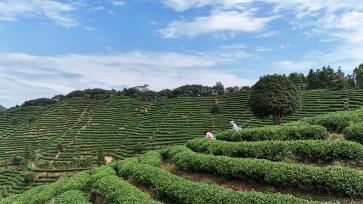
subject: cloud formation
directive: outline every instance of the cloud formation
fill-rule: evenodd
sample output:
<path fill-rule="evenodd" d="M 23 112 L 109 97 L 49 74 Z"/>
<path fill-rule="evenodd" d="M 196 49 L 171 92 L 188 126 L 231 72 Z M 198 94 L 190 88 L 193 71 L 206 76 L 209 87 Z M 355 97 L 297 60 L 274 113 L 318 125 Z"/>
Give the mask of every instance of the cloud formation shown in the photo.
<path fill-rule="evenodd" d="M 125 86 L 134 86 L 146 83 L 153 89 L 158 90 L 165 88 L 174 88 L 186 84 L 201 84 L 212 85 L 219 81 L 223 82 L 226 85 L 249 85 L 253 82 L 242 79 L 235 75 L 227 72 L 216 69 L 216 66 L 231 62 L 235 59 L 247 56 L 239 54 L 229 54 L 210 53 L 188 54 L 169 52 L 149 52 L 135 51 L 124 53 L 116 53 L 108 55 L 86 55 L 74 54 L 55 56 L 40 56 L 23 53 L 0 53 L 0 86 L 10 88 L 0 90 L 0 96 L 2 96 L 2 105 L 9 106 L 34 98 L 54 95 L 61 93 L 66 93 L 77 89 L 94 88 L 117 89 Z"/>
<path fill-rule="evenodd" d="M 39 18 L 45 18 L 49 19 L 62 26 L 67 28 L 79 25 L 76 19 L 72 16 L 72 12 L 77 9 L 77 4 L 73 3 L 66 3 L 58 1 L 52 0 L 4 0 L 0 2 L 0 21 L 16 21 L 21 18 L 30 18 L 34 17 Z"/>

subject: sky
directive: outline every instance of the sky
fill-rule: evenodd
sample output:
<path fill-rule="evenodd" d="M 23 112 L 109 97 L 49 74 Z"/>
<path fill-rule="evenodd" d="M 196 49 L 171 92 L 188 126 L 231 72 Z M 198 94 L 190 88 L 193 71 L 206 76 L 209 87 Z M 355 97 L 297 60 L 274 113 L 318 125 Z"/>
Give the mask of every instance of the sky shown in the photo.
<path fill-rule="evenodd" d="M 356 66 L 363 62 L 363 0 L 164 0 L 0 0 L 0 104 L 9 107 L 19 104 L 26 100 L 43 97 L 51 97 L 57 94 L 65 94 L 74 90 L 90 88 L 118 89 L 147 84 L 154 90 L 176 87 L 187 84 L 213 85 L 219 80 L 226 86 L 241 86 L 254 84 L 260 76 L 268 74 L 298 72 L 307 73 L 310 68 L 320 68 L 325 65 L 336 67 L 341 66 L 346 73 L 350 73 Z"/>

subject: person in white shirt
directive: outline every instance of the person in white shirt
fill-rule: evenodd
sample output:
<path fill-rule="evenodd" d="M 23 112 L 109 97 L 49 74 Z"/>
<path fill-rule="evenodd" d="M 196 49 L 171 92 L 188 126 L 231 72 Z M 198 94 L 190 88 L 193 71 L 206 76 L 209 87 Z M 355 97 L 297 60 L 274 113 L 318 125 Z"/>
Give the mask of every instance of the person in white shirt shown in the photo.
<path fill-rule="evenodd" d="M 240 131 L 241 129 L 234 121 L 230 121 L 230 123 L 232 127 L 232 129 L 236 131 Z"/>

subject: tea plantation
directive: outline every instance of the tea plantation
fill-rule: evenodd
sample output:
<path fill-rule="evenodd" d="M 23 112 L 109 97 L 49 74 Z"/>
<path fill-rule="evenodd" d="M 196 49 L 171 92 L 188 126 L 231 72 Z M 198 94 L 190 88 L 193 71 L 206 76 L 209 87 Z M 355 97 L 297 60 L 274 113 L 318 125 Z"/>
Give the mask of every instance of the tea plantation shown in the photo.
<path fill-rule="evenodd" d="M 9 110 L 0 116 L 0 191 L 1 203 L 315 203 L 326 202 L 361 203 L 363 195 L 363 178 L 361 162 L 363 157 L 362 110 L 358 109 L 363 103 L 363 90 L 313 90 L 302 92 L 303 107 L 297 114 L 284 118 L 284 124 L 279 127 L 271 126 L 271 118 L 262 120 L 254 118 L 248 106 L 248 92 L 237 93 L 214 97 L 181 97 L 158 102 L 146 102 L 123 96 L 112 97 L 102 100 L 79 98 L 66 99 L 48 106 L 32 106 Z M 209 129 L 217 133 L 217 140 L 193 139 L 202 136 L 203 132 Z M 230 120 L 234 120 L 244 128 L 240 132 L 227 131 Z M 99 168 L 97 157 L 101 152 L 110 163 Z M 219 105 L 221 113 L 214 116 L 210 113 L 211 105 L 216 101 Z M 338 111 L 346 112 L 329 113 Z"/>

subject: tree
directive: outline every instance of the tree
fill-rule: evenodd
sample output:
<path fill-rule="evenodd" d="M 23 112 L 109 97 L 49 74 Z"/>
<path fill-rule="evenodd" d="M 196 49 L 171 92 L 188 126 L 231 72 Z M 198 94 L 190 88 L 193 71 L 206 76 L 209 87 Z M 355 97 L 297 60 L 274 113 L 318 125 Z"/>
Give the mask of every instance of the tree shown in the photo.
<path fill-rule="evenodd" d="M 356 86 L 359 88 L 363 88 L 363 64 L 360 64 L 359 66 L 354 69 L 353 73 L 354 79 L 355 77 Z"/>
<path fill-rule="evenodd" d="M 259 118 L 264 118 L 272 115 L 276 124 L 280 124 L 282 116 L 291 114 L 295 112 L 300 108 L 301 102 L 301 97 L 299 92 L 297 88 L 293 82 L 288 79 L 285 75 L 276 75 L 269 75 L 261 77 L 259 81 L 252 87 L 249 99 L 249 104 L 254 115 Z"/>
<path fill-rule="evenodd" d="M 303 89 L 306 85 L 306 79 L 304 75 L 305 74 L 294 72 L 296 73 L 291 73 L 288 78 L 298 87 L 296 88 Z"/>
<path fill-rule="evenodd" d="M 306 78 L 307 84 L 307 88 L 310 89 L 315 89 L 319 88 L 320 84 L 319 86 L 319 79 L 317 75 L 317 72 L 320 72 L 319 68 L 316 72 L 312 69 L 310 69 L 309 73 Z"/>
<path fill-rule="evenodd" d="M 100 166 L 105 164 L 105 156 L 102 148 L 100 147 L 99 146 L 97 153 L 97 159 L 98 163 Z"/>
<path fill-rule="evenodd" d="M 220 113 L 220 108 L 218 103 L 217 102 L 216 100 L 215 102 L 211 107 L 211 112 L 213 115 L 213 130 L 215 126 L 215 115 Z"/>
<path fill-rule="evenodd" d="M 216 95 L 224 95 L 225 93 L 224 85 L 220 82 L 217 82 L 215 86 L 213 88 L 215 92 Z"/>

